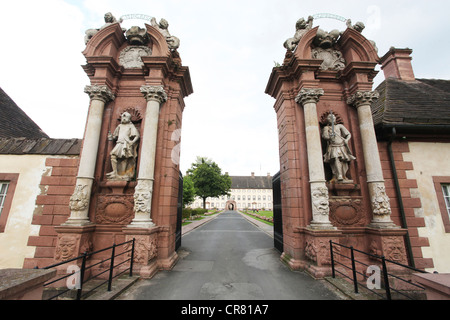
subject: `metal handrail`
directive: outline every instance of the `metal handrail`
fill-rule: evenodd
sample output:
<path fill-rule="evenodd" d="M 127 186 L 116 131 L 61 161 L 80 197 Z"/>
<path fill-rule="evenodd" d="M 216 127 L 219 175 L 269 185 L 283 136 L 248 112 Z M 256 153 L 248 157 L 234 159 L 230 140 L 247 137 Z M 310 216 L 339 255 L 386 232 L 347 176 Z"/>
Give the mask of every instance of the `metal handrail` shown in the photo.
<path fill-rule="evenodd" d="M 356 263 L 366 266 L 370 266 L 363 262 L 355 259 L 355 252 L 363 254 L 367 256 L 381 261 L 381 273 L 383 274 L 384 286 L 387 301 L 388 300 L 392 300 L 391 290 L 396 292 L 410 299 L 414 297 L 409 296 L 403 292 L 390 286 L 389 281 L 389 276 L 399 280 L 405 282 L 422 290 L 426 289 L 425 288 L 415 283 L 388 272 L 387 266 L 386 262 L 392 263 L 398 266 L 420 273 L 428 273 L 428 272 L 406 265 L 402 264 L 379 255 L 369 253 L 353 248 L 353 246 L 347 246 L 334 242 L 330 239 L 330 249 L 332 272 L 332 278 L 335 278 L 337 273 L 352 281 L 354 286 L 354 292 L 359 294 L 359 288 L 361 287 L 373 293 L 378 296 L 383 297 L 381 294 L 358 282 L 357 275 L 361 275 L 367 279 L 367 275 L 357 271 Z M 350 249 L 350 257 L 344 255 L 338 252 L 334 252 L 333 245 L 334 245 Z M 335 254 L 351 261 L 351 267 L 339 262 L 335 258 Z M 336 269 L 336 264 L 352 271 L 352 277 L 350 277 L 344 273 Z"/>
<path fill-rule="evenodd" d="M 133 266 L 135 247 L 135 237 L 134 239 L 118 244 L 114 244 L 109 247 L 92 252 L 86 252 L 79 256 L 68 260 L 50 265 L 41 269 L 49 269 L 61 266 L 62 265 L 81 260 L 81 265 L 80 270 L 63 276 L 45 283 L 44 287 L 67 278 L 70 277 L 79 272 L 79 286 L 77 290 L 76 300 L 81 300 L 81 298 L 106 283 L 108 283 L 107 291 L 111 291 L 112 287 L 112 280 L 117 277 L 128 271 L 131 278 L 133 275 Z M 83 284 L 107 272 L 109 272 L 108 279 L 88 291 L 83 292 Z M 109 268 L 104 270 L 88 279 L 84 279 L 85 271 L 105 262 L 109 260 L 110 262 Z M 88 258 L 96 254 L 103 252 L 111 249 L 111 256 L 96 263 L 88 266 L 86 264 Z M 127 253 L 131 253 L 129 258 L 124 260 L 118 264 L 114 265 L 115 258 Z M 115 253 L 117 247 L 125 245 L 131 243 L 131 249 L 126 250 L 118 254 Z M 114 275 L 114 269 L 122 265 L 127 262 L 131 263 L 129 267 Z M 47 300 L 51 300 L 58 297 L 71 290 L 73 288 L 68 288 L 51 297 Z"/>

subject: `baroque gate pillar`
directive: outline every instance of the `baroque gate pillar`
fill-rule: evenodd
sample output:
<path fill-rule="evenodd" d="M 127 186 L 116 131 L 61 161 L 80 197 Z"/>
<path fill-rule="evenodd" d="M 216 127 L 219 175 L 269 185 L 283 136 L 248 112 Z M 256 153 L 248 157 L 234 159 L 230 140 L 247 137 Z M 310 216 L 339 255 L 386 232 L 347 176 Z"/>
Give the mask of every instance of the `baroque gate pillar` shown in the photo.
<path fill-rule="evenodd" d="M 377 97 L 377 92 L 372 92 L 373 80 L 377 72 L 375 68 L 379 60 L 375 43 L 363 37 L 360 22 L 353 25 L 348 19 L 345 31 L 333 30 L 329 32 L 313 26 L 313 16 L 307 19 L 301 18 L 295 23 L 295 35 L 284 42 L 286 52 L 283 63 L 273 67 L 265 92 L 276 99 L 274 106 L 277 117 L 280 162 L 281 210 L 283 225 L 283 251 L 280 257 L 293 269 L 303 269 L 320 278 L 330 272 L 329 240 L 367 252 L 387 252 L 393 247 L 401 247 L 405 231 L 393 224 L 397 216 L 392 216 L 389 200 L 386 193 L 377 141 L 372 118 L 371 104 Z M 302 107 L 302 113 L 297 107 L 299 103 Z"/>
<path fill-rule="evenodd" d="M 181 233 L 181 226 L 177 221 L 180 180 L 179 161 L 173 161 L 169 156 L 179 145 L 174 146 L 174 135 L 180 140 L 184 99 L 193 92 L 189 68 L 183 65 L 178 51 L 179 39 L 169 34 L 164 18 L 158 24 L 155 19 L 143 27 L 134 26 L 127 30 L 109 12 L 105 16 L 105 23 L 101 28 L 86 30 L 86 48 L 83 52 L 87 63 L 82 67 L 91 81 L 84 91 L 91 97 L 75 189 L 70 201 L 70 215 L 65 223 L 55 226 L 55 261 L 69 256 L 58 254 L 70 244 L 70 259 L 86 251 L 95 251 L 135 238 L 134 270 L 144 277 L 151 277 L 159 270 L 172 268 L 178 258 L 176 240 Z M 99 254 L 88 262 L 94 264 L 105 258 Z M 122 255 L 117 259 L 125 261 L 127 257 Z M 102 269 L 104 264 L 98 264 L 97 268 Z"/>

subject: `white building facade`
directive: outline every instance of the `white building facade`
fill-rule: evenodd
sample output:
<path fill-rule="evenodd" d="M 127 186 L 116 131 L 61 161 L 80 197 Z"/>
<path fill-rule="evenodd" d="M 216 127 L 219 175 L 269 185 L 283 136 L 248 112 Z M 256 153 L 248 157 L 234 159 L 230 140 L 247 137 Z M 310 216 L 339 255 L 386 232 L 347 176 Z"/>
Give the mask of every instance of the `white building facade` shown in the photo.
<path fill-rule="evenodd" d="M 213 208 L 221 210 L 226 209 L 227 200 L 228 201 L 232 200 L 236 204 L 237 210 L 253 209 L 264 210 L 272 210 L 273 206 L 272 179 L 269 173 L 265 176 L 255 176 L 253 172 L 250 176 L 230 176 L 232 182 L 230 194 L 229 196 L 223 196 L 212 198 L 208 197 L 206 200 L 206 209 L 213 209 Z M 203 200 L 197 196 L 194 201 L 189 206 L 192 208 L 203 208 Z"/>

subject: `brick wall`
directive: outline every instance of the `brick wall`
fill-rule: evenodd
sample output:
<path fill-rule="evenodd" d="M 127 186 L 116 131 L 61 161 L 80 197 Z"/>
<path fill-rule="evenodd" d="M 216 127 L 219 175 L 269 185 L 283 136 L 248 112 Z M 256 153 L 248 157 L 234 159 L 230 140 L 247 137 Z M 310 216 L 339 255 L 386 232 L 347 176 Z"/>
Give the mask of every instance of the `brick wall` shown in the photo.
<path fill-rule="evenodd" d="M 425 237 L 419 237 L 418 227 L 425 227 L 425 222 L 423 217 L 417 217 L 415 213 L 417 209 L 422 208 L 421 199 L 414 196 L 416 192 L 412 192 L 417 188 L 417 181 L 414 179 L 408 179 L 406 172 L 410 170 L 414 170 L 413 163 L 409 161 L 404 161 L 403 154 L 409 152 L 408 142 L 394 141 L 392 144 L 392 150 L 396 168 L 397 176 L 400 188 L 406 221 L 416 268 L 421 269 L 433 267 L 433 263 L 432 259 L 423 258 L 422 247 L 429 246 L 429 240 Z M 394 179 L 388 152 L 387 142 L 379 142 L 379 150 L 383 171 L 387 193 L 391 200 L 392 218 L 396 225 L 403 227 L 402 223 L 399 203 L 396 192 Z"/>
<path fill-rule="evenodd" d="M 54 256 L 57 237 L 54 227 L 60 225 L 66 221 L 70 214 L 69 203 L 70 197 L 74 190 L 75 185 L 79 159 L 77 158 L 46 158 L 46 166 L 51 168 L 51 174 L 42 177 L 40 185 L 43 194 L 38 195 L 36 201 L 36 209 L 33 216 L 32 225 L 40 226 L 38 235 L 30 235 L 27 245 L 36 247 L 34 258 L 26 258 L 24 262 L 24 268 L 33 268 L 37 266 L 40 268 L 54 263 Z"/>

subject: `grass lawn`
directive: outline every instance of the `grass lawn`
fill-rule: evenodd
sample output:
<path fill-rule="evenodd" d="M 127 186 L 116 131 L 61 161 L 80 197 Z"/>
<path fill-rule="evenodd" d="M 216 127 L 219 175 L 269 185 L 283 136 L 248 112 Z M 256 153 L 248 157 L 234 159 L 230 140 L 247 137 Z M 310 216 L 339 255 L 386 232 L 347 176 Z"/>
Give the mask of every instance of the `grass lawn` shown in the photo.
<path fill-rule="evenodd" d="M 273 226 L 273 222 L 262 219 L 254 215 L 257 215 L 263 217 L 269 218 L 273 220 L 273 211 L 261 210 L 253 212 L 253 210 L 247 210 L 247 212 L 243 211 L 240 211 L 255 219 L 265 223 L 269 225 Z"/>

